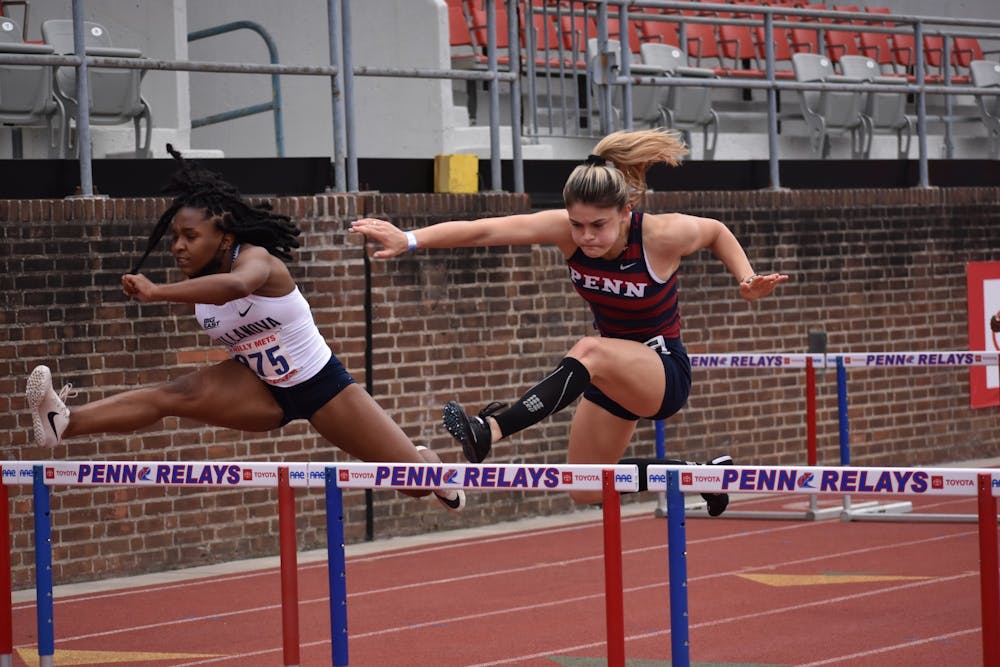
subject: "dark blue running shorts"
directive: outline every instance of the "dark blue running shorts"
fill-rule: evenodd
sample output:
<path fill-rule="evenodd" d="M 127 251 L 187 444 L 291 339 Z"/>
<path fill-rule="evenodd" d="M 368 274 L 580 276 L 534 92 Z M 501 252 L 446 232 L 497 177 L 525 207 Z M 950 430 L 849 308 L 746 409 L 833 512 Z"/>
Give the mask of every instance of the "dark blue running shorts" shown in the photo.
<path fill-rule="evenodd" d="M 678 412 L 688 400 L 691 386 L 691 370 L 690 361 L 686 350 L 680 339 L 668 339 L 658 338 L 659 344 L 646 343 L 658 352 L 665 374 L 665 391 L 659 411 L 655 415 L 645 416 L 635 415 L 611 399 L 595 386 L 591 384 L 584 392 L 583 397 L 622 419 L 637 420 L 644 417 L 657 420 L 664 419 Z"/>
<path fill-rule="evenodd" d="M 345 388 L 355 382 L 335 355 L 332 355 L 330 360 L 316 375 L 302 383 L 289 387 L 267 385 L 269 390 L 284 413 L 281 426 L 298 419 L 310 419 L 316 412 Z"/>

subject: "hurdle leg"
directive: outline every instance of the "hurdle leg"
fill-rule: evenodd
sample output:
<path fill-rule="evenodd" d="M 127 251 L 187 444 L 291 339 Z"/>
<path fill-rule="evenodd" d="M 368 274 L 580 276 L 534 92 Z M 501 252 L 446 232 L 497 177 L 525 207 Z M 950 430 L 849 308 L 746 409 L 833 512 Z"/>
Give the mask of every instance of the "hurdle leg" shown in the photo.
<path fill-rule="evenodd" d="M 325 467 L 325 488 L 330 617 L 331 621 L 332 664 L 337 667 L 345 667 L 348 663 L 347 598 L 346 587 L 346 566 L 344 530 L 344 516 L 342 491 L 337 484 L 337 470 L 333 467 Z"/>
<path fill-rule="evenodd" d="M 13 643 L 11 579 L 9 500 L 7 485 L 2 481 L 2 467 L 0 467 L 0 520 L 0 597 L 0 641 L 0 667 L 11 667 L 12 663 Z"/>
<path fill-rule="evenodd" d="M 655 434 L 655 454 L 658 459 L 666 459 L 665 436 L 665 424 L 663 420 L 654 420 Z M 666 492 L 657 492 L 657 505 L 654 511 L 655 518 L 665 518 L 667 514 Z"/>
<path fill-rule="evenodd" d="M 992 494 L 991 473 L 979 473 L 978 478 L 978 526 L 980 553 L 981 597 L 983 639 L 983 665 L 1000 665 L 1000 576 L 998 568 L 997 506 Z"/>
<path fill-rule="evenodd" d="M 667 479 L 669 583 L 671 627 L 671 667 L 690 667 L 690 660 L 687 575 L 686 562 L 686 538 L 684 496 L 680 489 L 678 471 L 667 471 Z"/>
<path fill-rule="evenodd" d="M 39 662 L 39 667 L 52 667 L 54 663 L 54 614 L 52 568 L 51 523 L 49 490 L 44 481 L 44 470 L 42 465 L 33 465 L 34 527 L 36 594 L 36 608 Z"/>
<path fill-rule="evenodd" d="M 297 584 L 297 552 L 294 492 L 289 483 L 289 472 L 287 467 L 278 467 L 279 531 L 283 652 L 285 667 L 298 667 L 300 660 L 299 647 L 298 591 Z"/>
<path fill-rule="evenodd" d="M 605 581 L 605 591 L 607 634 L 607 667 L 625 667 L 623 582 L 620 497 L 615 487 L 615 476 L 613 470 L 603 470 L 602 474 Z"/>

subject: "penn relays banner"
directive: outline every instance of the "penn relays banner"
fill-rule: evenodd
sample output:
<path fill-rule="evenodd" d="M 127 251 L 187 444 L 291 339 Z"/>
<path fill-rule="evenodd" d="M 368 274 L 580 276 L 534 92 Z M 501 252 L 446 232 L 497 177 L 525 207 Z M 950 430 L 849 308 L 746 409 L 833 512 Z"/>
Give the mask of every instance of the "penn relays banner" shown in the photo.
<path fill-rule="evenodd" d="M 761 466 L 650 466 L 647 471 L 649 491 L 667 491 L 667 470 L 677 470 L 679 474 L 679 489 L 683 492 L 772 493 L 915 495 L 977 496 L 977 475 L 984 470 L 954 468 L 884 468 Z M 1000 496 L 1000 471 L 990 471 L 993 496 Z"/>

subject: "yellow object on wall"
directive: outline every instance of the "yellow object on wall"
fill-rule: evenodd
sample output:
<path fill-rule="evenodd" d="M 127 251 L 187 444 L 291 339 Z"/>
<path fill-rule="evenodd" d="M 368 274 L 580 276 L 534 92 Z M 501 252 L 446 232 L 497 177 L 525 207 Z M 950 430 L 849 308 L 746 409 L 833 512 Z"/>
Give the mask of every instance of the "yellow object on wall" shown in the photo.
<path fill-rule="evenodd" d="M 479 161 L 478 156 L 471 154 L 446 154 L 435 156 L 434 175 L 434 192 L 439 193 L 478 193 L 478 171 Z"/>

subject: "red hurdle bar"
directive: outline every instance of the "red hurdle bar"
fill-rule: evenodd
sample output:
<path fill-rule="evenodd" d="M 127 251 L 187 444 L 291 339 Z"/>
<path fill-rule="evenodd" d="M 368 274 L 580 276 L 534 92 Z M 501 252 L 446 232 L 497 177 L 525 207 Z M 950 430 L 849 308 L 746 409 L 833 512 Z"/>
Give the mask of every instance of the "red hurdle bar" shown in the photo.
<path fill-rule="evenodd" d="M 281 582 L 283 653 L 285 667 L 296 667 L 300 664 L 299 649 L 299 630 L 297 576 L 297 550 L 294 493 L 289 483 L 289 472 L 287 467 L 279 467 L 278 472 L 279 538 Z"/>
<path fill-rule="evenodd" d="M 998 568 L 997 505 L 992 493 L 991 473 L 981 473 L 977 475 L 978 483 L 978 524 L 980 555 L 981 595 L 983 636 L 983 665 L 1000 665 L 1000 574 Z"/>
<path fill-rule="evenodd" d="M 623 581 L 620 496 L 615 487 L 615 471 L 606 469 L 602 471 L 603 519 L 607 635 L 607 667 L 625 667 Z"/>

